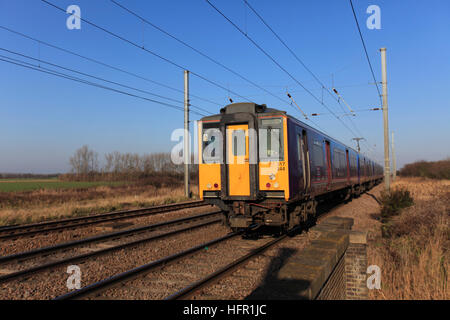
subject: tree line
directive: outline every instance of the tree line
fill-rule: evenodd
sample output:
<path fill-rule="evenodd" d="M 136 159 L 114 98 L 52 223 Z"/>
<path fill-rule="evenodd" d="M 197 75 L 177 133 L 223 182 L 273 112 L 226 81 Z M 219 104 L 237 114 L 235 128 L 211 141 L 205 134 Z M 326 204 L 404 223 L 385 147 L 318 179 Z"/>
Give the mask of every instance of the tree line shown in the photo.
<path fill-rule="evenodd" d="M 181 175 L 184 171 L 184 165 L 177 165 L 172 162 L 170 153 L 166 152 L 145 154 L 129 153 L 123 153 L 116 151 L 105 154 L 102 160 L 100 160 L 99 154 L 85 145 L 80 148 L 70 157 L 69 161 L 71 168 L 71 173 L 59 176 L 62 180 L 132 180 L 150 177 L 159 174 Z M 195 175 L 196 167 L 191 167 L 191 174 Z"/>
<path fill-rule="evenodd" d="M 400 176 L 409 177 L 425 177 L 435 179 L 450 179 L 450 158 L 446 158 L 448 159 L 433 162 L 423 161 L 419 161 L 409 164 L 405 165 L 399 172 Z"/>

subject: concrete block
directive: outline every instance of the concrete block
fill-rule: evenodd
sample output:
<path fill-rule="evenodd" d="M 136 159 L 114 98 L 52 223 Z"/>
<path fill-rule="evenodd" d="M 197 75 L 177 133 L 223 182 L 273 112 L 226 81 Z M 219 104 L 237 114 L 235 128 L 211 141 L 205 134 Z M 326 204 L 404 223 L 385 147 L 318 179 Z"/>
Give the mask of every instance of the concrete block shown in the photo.
<path fill-rule="evenodd" d="M 355 220 L 351 218 L 347 218 L 334 216 L 333 217 L 329 217 L 324 219 L 320 224 L 321 225 L 330 225 L 335 226 L 340 229 L 352 230 L 350 229 L 352 228 L 354 221 Z"/>
<path fill-rule="evenodd" d="M 351 231 L 349 234 L 349 242 L 353 244 L 367 244 L 367 231 Z"/>

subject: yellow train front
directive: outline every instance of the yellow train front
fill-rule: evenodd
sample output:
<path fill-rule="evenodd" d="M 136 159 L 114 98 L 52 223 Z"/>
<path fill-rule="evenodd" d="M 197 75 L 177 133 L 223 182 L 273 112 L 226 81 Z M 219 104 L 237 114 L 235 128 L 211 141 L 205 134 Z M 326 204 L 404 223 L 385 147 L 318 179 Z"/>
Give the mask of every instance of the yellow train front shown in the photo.
<path fill-rule="evenodd" d="M 254 224 L 291 228 L 307 219 L 308 215 L 314 215 L 318 201 L 331 197 L 349 197 L 355 192 L 370 188 L 383 177 L 379 174 L 359 179 L 360 162 L 359 155 L 353 150 L 281 111 L 252 103 L 235 103 L 222 108 L 219 114 L 202 118 L 198 123 L 199 151 L 199 194 L 202 199 L 224 210 L 227 224 L 234 229 L 246 228 Z"/>

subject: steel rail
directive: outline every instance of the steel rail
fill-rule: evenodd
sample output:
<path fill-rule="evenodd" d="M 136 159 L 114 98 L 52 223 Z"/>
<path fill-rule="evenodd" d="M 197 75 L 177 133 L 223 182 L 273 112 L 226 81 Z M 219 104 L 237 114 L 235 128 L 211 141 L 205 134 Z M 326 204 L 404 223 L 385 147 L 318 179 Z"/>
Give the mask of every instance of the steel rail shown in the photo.
<path fill-rule="evenodd" d="M 288 233 L 281 236 L 263 245 L 258 248 L 254 249 L 249 253 L 236 260 L 214 272 L 203 278 L 167 297 L 163 300 L 172 300 L 185 299 L 192 295 L 197 291 L 202 288 L 206 286 L 216 282 L 224 278 L 229 274 L 234 272 L 237 268 L 248 262 L 253 258 L 264 253 L 268 249 L 281 242 L 285 240 L 289 235 L 298 230 L 298 228 L 295 228 Z"/>
<path fill-rule="evenodd" d="M 196 201 L 194 202 L 185 202 L 181 203 L 157 206 L 139 209 L 112 212 L 82 217 L 70 218 L 33 224 L 23 225 L 7 226 L 0 229 L 0 240 L 15 238 L 22 236 L 30 236 L 36 234 L 84 226 L 106 222 L 137 217 L 141 216 L 150 215 L 166 212 L 189 208 L 204 206 L 209 205 L 201 201 Z"/>
<path fill-rule="evenodd" d="M 200 219 L 222 213 L 221 209 L 214 211 L 198 215 L 181 218 L 140 227 L 124 230 L 106 234 L 103 234 L 87 238 L 63 243 L 57 244 L 58 245 L 44 247 L 24 252 L 9 255 L 0 257 L 0 263 L 11 262 L 9 261 L 19 260 L 53 252 L 59 250 L 72 248 L 80 245 L 102 241 L 109 239 L 114 239 L 133 234 L 136 234 L 159 228 L 182 223 L 196 219 Z"/>
<path fill-rule="evenodd" d="M 222 219 L 214 219 L 214 220 L 203 222 L 199 224 L 194 224 L 183 228 L 152 236 L 111 247 L 101 249 L 91 252 L 70 257 L 22 270 L 5 275 L 0 277 L 0 283 L 2 283 L 23 277 L 27 277 L 33 274 L 47 270 L 64 264 L 82 261 L 92 257 L 97 257 L 104 254 L 126 248 L 131 247 L 148 242 L 172 236 L 183 232 L 192 230 L 220 222 Z"/>
<path fill-rule="evenodd" d="M 154 270 L 162 267 L 198 252 L 206 247 L 210 247 L 217 244 L 242 234 L 242 232 L 228 233 L 227 235 L 174 254 L 158 260 L 153 261 L 130 270 L 121 273 L 89 285 L 77 290 L 58 296 L 53 300 L 60 300 L 77 299 L 93 295 L 94 294 L 102 292 L 125 281 L 128 281 Z"/>

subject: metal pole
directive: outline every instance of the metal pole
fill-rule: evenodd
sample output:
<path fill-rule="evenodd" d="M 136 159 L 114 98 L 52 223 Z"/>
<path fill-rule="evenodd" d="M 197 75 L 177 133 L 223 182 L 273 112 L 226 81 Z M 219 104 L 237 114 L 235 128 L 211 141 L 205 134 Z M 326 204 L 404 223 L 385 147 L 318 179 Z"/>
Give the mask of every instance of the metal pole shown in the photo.
<path fill-rule="evenodd" d="M 360 152 L 360 143 L 358 143 L 362 140 L 366 140 L 363 138 L 354 138 L 351 140 L 355 140 L 357 143 L 357 150 L 359 154 Z"/>
<path fill-rule="evenodd" d="M 396 162 L 396 158 L 394 146 L 394 133 L 392 130 L 392 150 L 393 166 L 393 181 L 397 180 L 396 179 L 396 175 L 397 171 Z"/>
<path fill-rule="evenodd" d="M 183 152 L 184 158 L 184 173 L 185 195 L 186 197 L 190 198 L 189 174 L 190 153 L 189 142 L 189 71 L 184 69 L 184 148 Z"/>
<path fill-rule="evenodd" d="M 388 115 L 387 82 L 386 52 L 386 48 L 380 48 L 381 53 L 382 75 L 383 97 L 383 108 L 384 130 L 384 151 L 385 159 L 384 172 L 385 186 L 385 190 L 389 192 L 390 190 L 390 167 L 389 144 L 389 138 Z"/>

